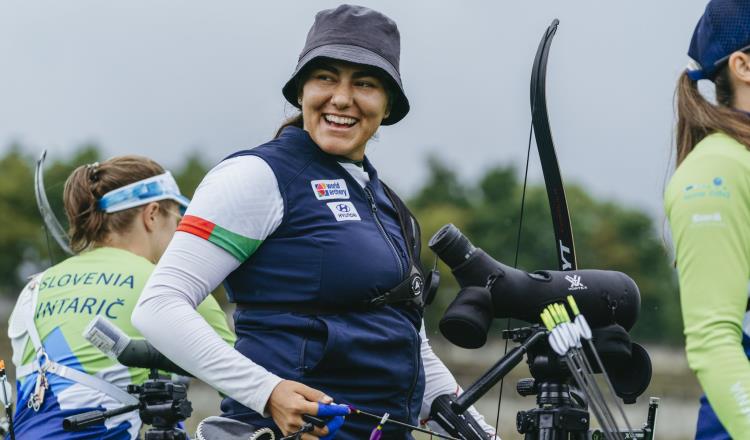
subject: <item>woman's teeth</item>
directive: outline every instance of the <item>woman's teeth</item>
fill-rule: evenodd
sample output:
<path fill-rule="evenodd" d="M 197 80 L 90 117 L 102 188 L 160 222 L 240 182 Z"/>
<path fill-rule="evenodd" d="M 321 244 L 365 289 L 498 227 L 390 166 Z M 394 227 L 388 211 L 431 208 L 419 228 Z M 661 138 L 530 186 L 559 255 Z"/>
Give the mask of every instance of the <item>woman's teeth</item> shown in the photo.
<path fill-rule="evenodd" d="M 342 125 L 353 126 L 358 120 L 354 118 L 332 115 L 327 114 L 323 116 L 327 122 Z"/>

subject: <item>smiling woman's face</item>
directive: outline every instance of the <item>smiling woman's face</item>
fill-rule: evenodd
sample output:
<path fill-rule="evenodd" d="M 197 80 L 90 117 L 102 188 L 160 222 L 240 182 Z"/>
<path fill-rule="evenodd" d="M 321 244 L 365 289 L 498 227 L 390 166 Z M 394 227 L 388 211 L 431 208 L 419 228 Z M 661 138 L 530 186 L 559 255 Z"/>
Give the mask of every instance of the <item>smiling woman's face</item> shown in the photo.
<path fill-rule="evenodd" d="M 373 135 L 389 112 L 388 97 L 384 84 L 375 74 L 374 69 L 366 66 L 337 61 L 330 61 L 318 65 L 311 70 L 302 88 L 301 105 L 305 129 L 320 148 L 327 153 L 358 161 L 363 159 L 367 142 Z"/>

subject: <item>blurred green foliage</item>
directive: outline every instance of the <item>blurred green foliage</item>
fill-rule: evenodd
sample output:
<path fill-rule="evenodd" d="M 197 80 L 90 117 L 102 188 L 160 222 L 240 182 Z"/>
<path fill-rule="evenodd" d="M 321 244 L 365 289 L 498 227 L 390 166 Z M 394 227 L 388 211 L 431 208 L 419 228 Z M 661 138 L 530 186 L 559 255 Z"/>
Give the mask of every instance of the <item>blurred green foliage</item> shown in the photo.
<path fill-rule="evenodd" d="M 566 190 L 574 231 L 579 267 L 609 269 L 625 272 L 635 279 L 641 289 L 642 311 L 633 336 L 640 341 L 681 342 L 681 322 L 675 276 L 653 220 L 645 212 L 620 206 L 616 202 L 596 200 L 582 187 L 568 184 Z M 523 184 L 514 168 L 505 166 L 491 168 L 475 183 L 464 183 L 449 166 L 435 158 L 429 158 L 428 176 L 421 188 L 407 201 L 422 225 L 423 263 L 431 267 L 436 259 L 425 243 L 444 224 L 453 223 L 477 246 L 505 264 L 514 265 Z M 0 210 L 4 227 L 0 229 L 0 295 L 16 295 L 26 276 L 65 256 L 44 232 L 34 198 L 33 177 L 35 159 L 19 145 L 12 145 L 0 159 Z M 554 238 L 546 191 L 541 183 L 527 188 L 518 267 L 528 270 L 556 268 Z M 103 159 L 97 145 L 83 145 L 67 158 L 49 157 L 46 164 L 45 183 L 49 200 L 58 217 L 65 225 L 62 207 L 62 193 L 65 180 L 75 167 Z M 183 192 L 190 197 L 209 168 L 199 154 L 191 154 L 172 171 Z M 459 289 L 448 268 L 441 263 L 442 283 L 436 301 L 426 310 L 430 328 L 437 328 L 437 321 Z M 496 323 L 498 328 L 505 323 Z"/>

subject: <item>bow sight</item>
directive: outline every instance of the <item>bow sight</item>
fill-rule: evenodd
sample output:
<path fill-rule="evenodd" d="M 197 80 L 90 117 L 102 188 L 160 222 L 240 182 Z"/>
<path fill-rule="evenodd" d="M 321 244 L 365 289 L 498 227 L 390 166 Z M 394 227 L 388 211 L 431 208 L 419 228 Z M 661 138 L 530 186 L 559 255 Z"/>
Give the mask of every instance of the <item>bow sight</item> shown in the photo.
<path fill-rule="evenodd" d="M 539 408 L 518 413 L 517 429 L 531 438 L 585 438 L 589 429 L 589 407 L 602 420 L 596 412 L 602 407 L 606 414 L 607 405 L 591 377 L 593 373 L 607 373 L 616 395 L 626 403 L 634 403 L 636 398 L 644 392 L 651 379 L 651 364 L 646 349 L 631 341 L 627 331 L 636 321 L 640 304 L 639 290 L 631 278 L 621 272 L 598 270 L 544 271 L 529 273 L 504 265 L 476 247 L 454 225 L 445 225 L 432 238 L 428 245 L 451 269 L 461 288 L 440 322 L 440 330 L 449 341 L 465 348 L 480 348 L 485 342 L 493 318 L 515 318 L 538 324 L 529 327 L 505 331 L 502 337 L 520 343 L 459 397 L 441 396 L 432 406 L 433 417 L 453 436 L 462 435 L 450 429 L 457 423 L 441 423 L 464 412 L 522 360 L 525 353 L 532 378 L 520 381 L 516 389 L 522 396 L 536 395 Z M 613 436 L 613 428 L 602 432 L 606 438 L 652 438 L 654 422 L 650 416 L 651 424 L 638 432 L 629 428 L 622 433 L 627 437 Z M 564 304 L 570 304 L 575 320 L 568 318 Z M 544 437 L 543 432 L 552 432 L 560 436 Z M 547 328 L 541 326 L 543 309 Z M 657 403 L 653 401 L 651 412 L 655 415 Z M 580 345 L 581 339 L 586 339 L 589 345 Z M 617 426 L 610 414 L 611 426 Z"/>

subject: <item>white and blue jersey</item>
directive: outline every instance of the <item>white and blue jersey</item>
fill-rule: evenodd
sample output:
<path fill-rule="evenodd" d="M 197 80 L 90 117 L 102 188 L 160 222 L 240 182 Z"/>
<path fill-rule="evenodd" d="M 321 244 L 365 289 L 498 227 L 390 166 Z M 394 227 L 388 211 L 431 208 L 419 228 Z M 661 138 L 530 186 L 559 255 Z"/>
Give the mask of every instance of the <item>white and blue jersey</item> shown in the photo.
<path fill-rule="evenodd" d="M 138 401 L 124 391 L 129 384 L 139 384 L 147 380 L 148 370 L 126 367 L 106 355 L 84 338 L 83 331 L 96 316 L 104 316 L 132 339 L 143 338 L 131 323 L 131 314 L 154 265 L 144 258 L 121 249 L 105 247 L 88 251 L 57 264 L 32 280 L 21 293 L 9 321 L 9 330 L 17 379 L 17 400 L 13 426 L 18 439 L 137 439 L 141 424 L 137 411 L 110 418 L 100 425 L 88 427 L 79 432 L 65 432 L 62 427 L 63 418 L 94 410 L 112 410 Z M 214 298 L 209 296 L 197 309 L 227 343 L 234 343 L 234 337 L 227 325 L 224 313 Z M 37 409 L 29 404 L 34 395 L 39 373 L 37 344 L 59 370 L 46 370 L 48 386 Z"/>

